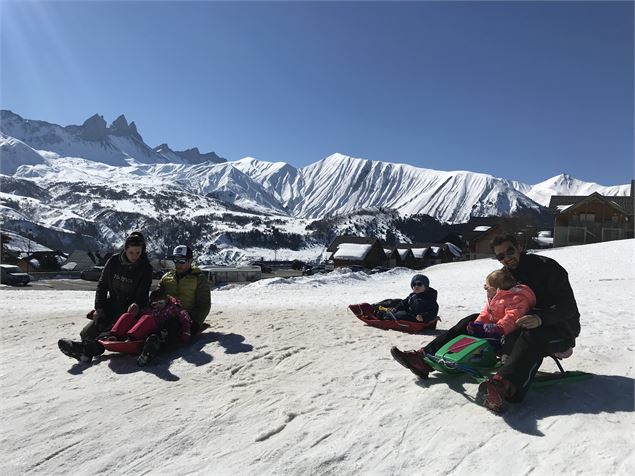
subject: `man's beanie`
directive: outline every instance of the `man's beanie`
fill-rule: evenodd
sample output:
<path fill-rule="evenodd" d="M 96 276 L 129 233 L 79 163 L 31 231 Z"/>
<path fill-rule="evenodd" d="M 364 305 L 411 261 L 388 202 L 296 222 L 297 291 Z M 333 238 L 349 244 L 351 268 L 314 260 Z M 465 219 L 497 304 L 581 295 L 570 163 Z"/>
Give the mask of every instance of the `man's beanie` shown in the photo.
<path fill-rule="evenodd" d="M 422 274 L 417 274 L 412 277 L 411 282 L 411 288 L 414 282 L 422 282 L 427 289 L 429 286 L 429 278 Z"/>

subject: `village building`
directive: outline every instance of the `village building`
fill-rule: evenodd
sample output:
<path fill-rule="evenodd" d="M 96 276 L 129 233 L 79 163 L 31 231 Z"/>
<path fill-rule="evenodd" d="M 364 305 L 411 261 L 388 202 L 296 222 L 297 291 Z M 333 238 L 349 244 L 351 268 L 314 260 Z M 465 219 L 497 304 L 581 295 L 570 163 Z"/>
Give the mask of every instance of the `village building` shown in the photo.
<path fill-rule="evenodd" d="M 384 266 L 391 268 L 395 267 L 400 266 L 401 258 L 396 248 L 384 248 L 384 252 L 386 256 L 386 260 Z"/>
<path fill-rule="evenodd" d="M 395 248 L 398 254 L 400 263 L 399 266 L 414 269 L 416 268 L 416 261 L 413 253 L 409 245 L 397 245 Z"/>
<path fill-rule="evenodd" d="M 630 238 L 634 238 L 634 197 L 635 179 L 631 184 L 630 196 L 605 196 L 595 192 L 587 196 L 552 196 L 550 201 L 549 208 L 554 215 L 553 247 L 557 247 L 593 243 Z"/>
<path fill-rule="evenodd" d="M 362 268 L 371 269 L 378 266 L 384 266 L 387 260 L 383 247 L 379 239 L 374 237 L 338 236 L 329 246 L 326 251 L 333 253 L 332 258 L 335 267 L 342 267 L 361 266 Z"/>

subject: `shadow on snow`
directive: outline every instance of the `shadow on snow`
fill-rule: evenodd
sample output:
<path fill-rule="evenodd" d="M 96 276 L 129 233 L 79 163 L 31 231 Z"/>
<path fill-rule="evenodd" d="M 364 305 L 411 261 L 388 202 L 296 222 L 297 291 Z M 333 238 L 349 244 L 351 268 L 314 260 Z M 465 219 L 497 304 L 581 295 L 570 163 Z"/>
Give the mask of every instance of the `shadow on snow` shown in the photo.
<path fill-rule="evenodd" d="M 128 374 L 142 371 L 153 374 L 162 380 L 171 381 L 178 381 L 179 377 L 170 371 L 170 367 L 173 361 L 180 358 L 197 367 L 213 362 L 213 356 L 203 350 L 206 345 L 217 341 L 225 350 L 225 354 L 235 354 L 253 351 L 253 346 L 244 342 L 246 337 L 233 333 L 226 334 L 219 332 L 203 332 L 189 345 L 185 347 L 179 347 L 161 352 L 149 365 L 141 367 L 136 364 L 136 355 L 113 353 L 107 353 L 102 355 L 89 364 L 76 363 L 67 371 L 75 376 L 82 373 L 89 367 L 107 362 L 111 370 L 118 374 Z"/>

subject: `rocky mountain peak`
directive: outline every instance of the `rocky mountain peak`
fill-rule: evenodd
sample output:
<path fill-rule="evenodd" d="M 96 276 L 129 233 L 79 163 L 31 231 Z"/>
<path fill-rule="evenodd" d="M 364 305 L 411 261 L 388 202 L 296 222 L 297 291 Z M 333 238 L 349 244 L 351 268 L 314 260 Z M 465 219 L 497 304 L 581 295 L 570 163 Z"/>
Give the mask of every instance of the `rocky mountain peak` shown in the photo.
<path fill-rule="evenodd" d="M 139 140 L 143 140 L 138 132 L 136 125 L 134 121 L 129 124 L 128 123 L 124 115 L 122 114 L 111 124 L 108 130 L 110 134 L 117 136 L 124 137 L 133 137 Z"/>
<path fill-rule="evenodd" d="M 80 136 L 84 139 L 90 141 L 105 141 L 108 135 L 108 130 L 106 122 L 102 116 L 98 114 L 94 114 L 83 123 L 80 129 L 81 131 Z"/>

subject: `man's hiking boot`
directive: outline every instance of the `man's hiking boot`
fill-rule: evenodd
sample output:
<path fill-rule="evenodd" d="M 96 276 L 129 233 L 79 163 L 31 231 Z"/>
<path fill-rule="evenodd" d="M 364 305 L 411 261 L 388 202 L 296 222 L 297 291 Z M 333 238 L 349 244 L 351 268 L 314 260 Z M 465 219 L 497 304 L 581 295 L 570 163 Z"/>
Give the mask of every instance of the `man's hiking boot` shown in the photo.
<path fill-rule="evenodd" d="M 503 413 L 505 409 L 504 400 L 513 394 L 513 385 L 508 381 L 504 379 L 496 373 L 493 377 L 479 385 L 478 394 L 479 398 L 482 399 L 482 405 L 491 411 L 498 414 Z"/>
<path fill-rule="evenodd" d="M 140 366 L 145 366 L 149 364 L 151 360 L 155 358 L 159 351 L 160 347 L 160 339 L 158 335 L 152 333 L 146 340 L 142 352 L 137 359 L 137 364 Z"/>
<path fill-rule="evenodd" d="M 84 345 L 82 342 L 74 341 L 67 339 L 60 339 L 58 342 L 58 346 L 62 353 L 83 363 L 88 363 L 92 360 L 92 356 L 86 355 Z"/>
<path fill-rule="evenodd" d="M 395 347 L 391 347 L 391 354 L 396 361 L 418 376 L 423 379 L 427 379 L 429 373 L 435 370 L 424 361 L 425 354 L 422 350 L 412 351 L 402 351 Z"/>

